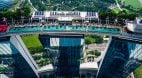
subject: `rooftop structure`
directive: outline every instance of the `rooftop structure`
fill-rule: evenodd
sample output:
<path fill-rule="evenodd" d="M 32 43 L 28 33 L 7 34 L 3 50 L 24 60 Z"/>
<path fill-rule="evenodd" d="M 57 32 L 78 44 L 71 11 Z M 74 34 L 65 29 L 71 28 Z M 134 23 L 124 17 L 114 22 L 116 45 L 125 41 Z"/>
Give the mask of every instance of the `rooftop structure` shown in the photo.
<path fill-rule="evenodd" d="M 96 12 L 89 12 L 75 11 L 35 11 L 37 12 L 33 12 L 32 19 L 36 18 L 37 20 L 37 18 L 42 19 L 49 19 L 47 20 L 53 19 L 57 19 L 59 21 L 69 21 L 76 20 L 80 20 L 85 19 L 83 20 L 88 19 L 93 20 L 94 19 L 98 19 L 98 13 Z"/>
<path fill-rule="evenodd" d="M 127 26 L 128 30 L 133 32 L 142 33 L 142 18 L 136 18 L 136 20 L 135 21 L 131 21 L 127 22 Z"/>

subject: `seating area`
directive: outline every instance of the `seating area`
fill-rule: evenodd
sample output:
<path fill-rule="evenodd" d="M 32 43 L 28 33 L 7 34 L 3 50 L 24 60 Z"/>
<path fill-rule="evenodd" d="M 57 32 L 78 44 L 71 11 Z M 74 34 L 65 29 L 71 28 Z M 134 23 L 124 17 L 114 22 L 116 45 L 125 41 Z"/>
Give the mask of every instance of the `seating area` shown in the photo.
<path fill-rule="evenodd" d="M 7 28 L 6 26 L 2 26 L 4 27 L 0 27 L 0 32 L 6 32 Z"/>

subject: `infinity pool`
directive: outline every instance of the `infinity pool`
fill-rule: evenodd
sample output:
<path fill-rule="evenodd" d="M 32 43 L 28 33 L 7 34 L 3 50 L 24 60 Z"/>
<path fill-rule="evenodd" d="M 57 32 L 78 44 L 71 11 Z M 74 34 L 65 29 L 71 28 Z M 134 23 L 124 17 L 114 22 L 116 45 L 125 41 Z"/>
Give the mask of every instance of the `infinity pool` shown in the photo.
<path fill-rule="evenodd" d="M 91 26 L 85 27 L 87 26 L 57 26 L 51 25 L 53 26 L 31 26 L 19 27 L 11 28 L 10 27 L 9 32 L 17 33 L 16 32 L 18 33 L 23 32 L 29 32 L 44 31 L 48 31 L 46 32 L 51 31 L 82 31 L 95 32 L 110 33 L 115 33 L 113 34 L 118 33 L 120 33 L 120 30 L 117 28 L 113 28 L 103 27 Z"/>
<path fill-rule="evenodd" d="M 111 33 L 118 33 L 121 31 L 117 28 L 113 28 L 103 27 L 89 26 L 88 27 L 84 26 L 44 26 L 43 32 L 44 31 L 51 31 L 55 30 L 59 31 L 57 30 L 61 31 L 59 30 L 70 31 L 84 31 L 88 30 L 90 32 L 98 32 Z"/>

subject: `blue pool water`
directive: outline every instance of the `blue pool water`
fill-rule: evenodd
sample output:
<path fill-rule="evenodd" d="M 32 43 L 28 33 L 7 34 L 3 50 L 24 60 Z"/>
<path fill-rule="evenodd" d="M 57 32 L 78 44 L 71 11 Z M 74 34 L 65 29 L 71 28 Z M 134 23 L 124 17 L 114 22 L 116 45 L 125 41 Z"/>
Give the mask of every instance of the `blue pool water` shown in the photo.
<path fill-rule="evenodd" d="M 9 32 L 18 32 L 16 33 L 20 32 L 18 33 L 23 32 L 32 32 L 41 31 L 41 27 L 39 26 L 28 26 L 24 27 L 19 27 L 11 28 L 10 27 Z"/>
<path fill-rule="evenodd" d="M 72 29 L 70 30 L 76 31 L 77 30 L 81 31 L 85 31 L 86 27 L 84 26 L 68 26 Z"/>
<path fill-rule="evenodd" d="M 83 26 L 57 26 L 51 25 L 53 26 L 43 26 L 45 27 L 39 26 L 31 26 L 19 27 L 11 28 L 10 27 L 9 32 L 16 32 L 14 33 L 18 32 L 16 33 L 21 32 L 29 32 L 44 31 L 84 31 L 88 30 L 88 32 L 97 32 L 108 33 L 112 33 L 116 34 L 117 32 L 117 34 L 121 32 L 120 31 L 118 28 L 110 28 L 104 27 L 90 26 L 89 27 Z"/>
<path fill-rule="evenodd" d="M 44 27 L 43 31 L 47 31 L 60 30 L 65 30 L 67 28 L 64 26 L 44 26 Z"/>
<path fill-rule="evenodd" d="M 111 33 L 119 33 L 120 31 L 120 30 L 116 28 L 112 28 L 102 27 L 88 27 L 88 31 L 91 32 L 98 32 Z"/>

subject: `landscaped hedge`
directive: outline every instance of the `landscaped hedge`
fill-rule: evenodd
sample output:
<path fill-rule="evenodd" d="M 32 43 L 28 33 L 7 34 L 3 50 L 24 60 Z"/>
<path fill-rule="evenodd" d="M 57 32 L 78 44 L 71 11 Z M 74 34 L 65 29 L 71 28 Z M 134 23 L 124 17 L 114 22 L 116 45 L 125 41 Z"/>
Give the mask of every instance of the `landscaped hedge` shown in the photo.
<path fill-rule="evenodd" d="M 95 35 L 93 36 L 86 35 L 85 38 L 85 44 L 98 43 L 102 43 L 103 41 L 103 37 Z"/>
<path fill-rule="evenodd" d="M 43 47 L 41 46 L 37 47 L 34 47 L 28 48 L 31 54 L 40 53 L 44 51 L 45 51 Z"/>

